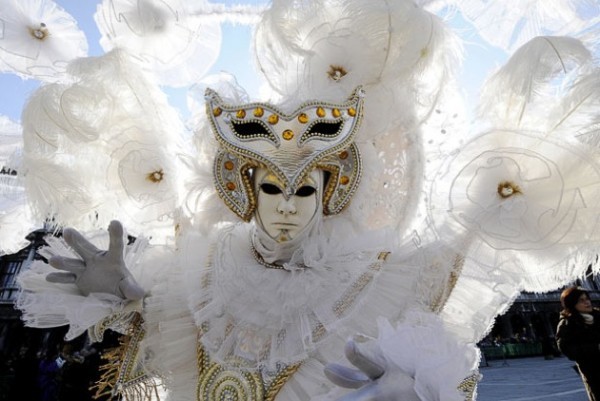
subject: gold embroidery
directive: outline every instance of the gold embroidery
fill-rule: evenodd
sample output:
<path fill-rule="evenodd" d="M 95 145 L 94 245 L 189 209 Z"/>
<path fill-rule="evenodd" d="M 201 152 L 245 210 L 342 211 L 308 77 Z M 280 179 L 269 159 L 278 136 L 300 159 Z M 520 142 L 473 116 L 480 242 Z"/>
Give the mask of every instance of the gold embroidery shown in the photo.
<path fill-rule="evenodd" d="M 222 366 L 215 362 L 211 362 L 209 356 L 198 341 L 198 367 L 199 377 L 197 389 L 197 401 L 218 401 L 225 400 L 248 401 L 274 401 L 277 395 L 285 384 L 299 368 L 301 364 L 296 364 L 281 368 L 276 376 L 267 387 L 260 372 L 254 372 L 239 370 L 227 370 Z"/>
<path fill-rule="evenodd" d="M 381 252 L 378 256 L 377 261 L 371 264 L 366 272 L 361 275 L 350 287 L 334 305 L 334 312 L 337 317 L 341 317 L 350 306 L 354 305 L 356 299 L 366 286 L 371 282 L 374 277 L 375 273 L 381 270 L 383 264 L 391 252 Z"/>
<path fill-rule="evenodd" d="M 457 253 L 454 260 L 453 267 L 445 287 L 442 289 L 431 306 L 432 312 L 437 313 L 441 312 L 442 309 L 447 301 L 455 286 L 459 278 L 463 268 L 465 260 L 463 256 Z"/>
<path fill-rule="evenodd" d="M 477 372 L 462 381 L 457 388 L 465 397 L 465 401 L 473 401 L 474 399 L 477 386 L 480 376 Z"/>
<path fill-rule="evenodd" d="M 102 373 L 100 379 L 91 389 L 95 390 L 94 399 L 106 396 L 120 394 L 123 400 L 155 400 L 159 398 L 158 389 L 161 385 L 159 380 L 146 375 L 140 365 L 139 356 L 139 346 L 145 334 L 143 327 L 143 320 L 139 313 L 135 313 L 126 332 L 120 339 L 120 345 L 112 349 L 105 351 L 102 357 L 107 362 L 99 368 Z"/>

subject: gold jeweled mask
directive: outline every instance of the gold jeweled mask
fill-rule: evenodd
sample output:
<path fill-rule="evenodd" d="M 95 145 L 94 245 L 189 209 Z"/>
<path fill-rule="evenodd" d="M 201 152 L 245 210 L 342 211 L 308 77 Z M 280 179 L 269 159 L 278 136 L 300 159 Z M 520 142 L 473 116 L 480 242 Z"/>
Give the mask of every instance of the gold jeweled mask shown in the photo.
<path fill-rule="evenodd" d="M 349 202 L 359 183 L 362 167 L 358 148 L 353 141 L 362 119 L 364 94 L 360 86 L 345 102 L 338 104 L 314 101 L 303 103 L 290 115 L 267 103 L 252 103 L 240 105 L 225 104 L 216 92 L 210 89 L 206 90 L 207 112 L 214 133 L 221 147 L 215 159 L 213 171 L 217 191 L 228 207 L 245 221 L 249 221 L 256 206 L 256 196 L 251 178 L 251 170 L 257 167 L 265 167 L 283 183 L 284 197 L 289 197 L 296 193 L 299 185 L 315 167 L 330 173 L 323 197 L 323 214 L 330 215 L 340 213 Z"/>

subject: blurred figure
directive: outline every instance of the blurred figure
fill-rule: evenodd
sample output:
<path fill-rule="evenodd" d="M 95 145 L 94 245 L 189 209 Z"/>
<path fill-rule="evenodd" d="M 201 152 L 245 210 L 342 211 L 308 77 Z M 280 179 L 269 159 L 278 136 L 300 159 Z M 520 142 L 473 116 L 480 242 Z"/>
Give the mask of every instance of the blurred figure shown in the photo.
<path fill-rule="evenodd" d="M 58 375 L 61 368 L 66 361 L 60 357 L 56 351 L 48 350 L 40 362 L 38 368 L 38 384 L 41 394 L 41 401 L 58 401 Z"/>
<path fill-rule="evenodd" d="M 580 287 L 571 287 L 564 290 L 561 295 L 561 303 L 563 308 L 557 330 L 557 343 L 560 351 L 570 359 L 576 362 L 587 391 L 590 401 L 600 401 L 600 312 L 593 307 L 588 292 Z"/>

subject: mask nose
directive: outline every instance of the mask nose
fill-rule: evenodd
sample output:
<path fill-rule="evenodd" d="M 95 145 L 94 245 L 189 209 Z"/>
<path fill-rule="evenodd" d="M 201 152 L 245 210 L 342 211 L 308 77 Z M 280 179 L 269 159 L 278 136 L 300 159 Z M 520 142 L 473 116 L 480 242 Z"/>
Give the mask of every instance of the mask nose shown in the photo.
<path fill-rule="evenodd" d="M 277 208 L 277 212 L 282 215 L 294 215 L 298 212 L 297 211 L 295 203 L 293 195 L 290 199 L 286 200 L 283 196 L 281 200 L 278 204 Z"/>

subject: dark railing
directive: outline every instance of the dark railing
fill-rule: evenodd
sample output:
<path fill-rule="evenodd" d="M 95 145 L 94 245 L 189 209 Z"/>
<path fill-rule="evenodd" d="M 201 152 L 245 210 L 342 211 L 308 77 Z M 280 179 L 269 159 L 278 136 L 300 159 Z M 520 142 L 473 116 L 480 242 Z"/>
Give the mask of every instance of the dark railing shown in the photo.
<path fill-rule="evenodd" d="M 514 358 L 535 356 L 539 356 L 543 355 L 542 344 L 538 342 L 533 343 L 529 343 L 503 344 L 495 346 L 485 346 L 479 347 L 487 360 L 510 358 Z"/>

